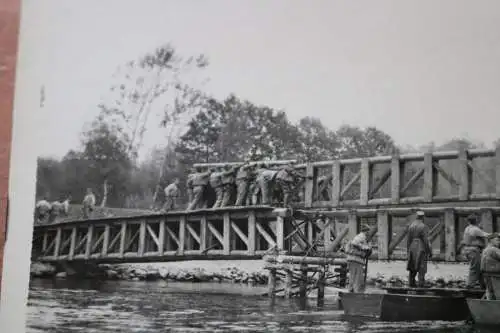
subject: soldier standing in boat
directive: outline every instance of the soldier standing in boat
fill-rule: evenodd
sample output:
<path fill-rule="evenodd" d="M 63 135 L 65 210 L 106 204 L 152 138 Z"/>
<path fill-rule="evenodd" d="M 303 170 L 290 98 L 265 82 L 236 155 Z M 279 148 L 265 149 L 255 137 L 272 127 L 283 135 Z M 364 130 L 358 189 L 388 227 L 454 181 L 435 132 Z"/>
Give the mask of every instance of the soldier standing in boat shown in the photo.
<path fill-rule="evenodd" d="M 409 272 L 409 287 L 416 287 L 416 283 L 415 279 L 418 274 L 418 286 L 423 287 L 425 283 L 425 276 L 427 272 L 427 260 L 432 257 L 432 248 L 428 238 L 429 230 L 423 221 L 425 215 L 423 211 L 417 211 L 417 217 L 410 225 L 408 230 L 407 247 L 407 252 L 408 256 L 407 263 L 407 269 Z"/>
<path fill-rule="evenodd" d="M 484 250 L 481 257 L 481 272 L 483 276 L 485 284 L 486 290 L 486 298 L 489 300 L 496 300 L 491 280 L 490 279 L 490 275 L 500 276 L 500 234 L 496 233 L 492 233 L 488 238 L 489 244 Z"/>
<path fill-rule="evenodd" d="M 165 203 L 163 207 L 164 212 L 175 210 L 177 207 L 177 202 L 179 195 L 180 197 L 180 192 L 179 185 L 180 181 L 177 177 L 173 183 L 169 184 L 164 190 L 165 196 Z"/>
<path fill-rule="evenodd" d="M 82 211 L 83 209 L 83 215 L 84 219 L 88 219 L 91 215 L 95 208 L 96 200 L 95 196 L 91 188 L 87 188 L 87 193 L 83 201 L 83 206 Z"/>
<path fill-rule="evenodd" d="M 349 292 L 361 293 L 365 291 L 366 279 L 366 274 L 368 262 L 368 257 L 372 254 L 372 249 L 367 240 L 368 233 L 371 229 L 366 225 L 361 225 L 361 232 L 352 239 L 347 245 L 346 249 L 349 277 L 349 283 L 348 288 Z"/>
<path fill-rule="evenodd" d="M 481 261 L 481 254 L 486 245 L 486 238 L 488 234 L 480 228 L 480 220 L 474 213 L 467 218 L 469 225 L 465 228 L 462 241 L 459 250 L 463 250 L 463 253 L 469 262 L 469 270 L 467 286 L 469 288 L 474 288 L 479 284 L 480 287 L 484 289 L 485 287 L 482 277 L 480 265 Z"/>

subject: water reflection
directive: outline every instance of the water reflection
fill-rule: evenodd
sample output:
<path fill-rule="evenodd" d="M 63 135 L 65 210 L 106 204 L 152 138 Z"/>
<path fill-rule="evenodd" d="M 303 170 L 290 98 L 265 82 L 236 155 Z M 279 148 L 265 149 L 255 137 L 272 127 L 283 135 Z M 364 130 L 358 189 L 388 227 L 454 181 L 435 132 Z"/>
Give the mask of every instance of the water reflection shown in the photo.
<path fill-rule="evenodd" d="M 31 281 L 28 305 L 27 332 L 114 332 L 248 332 L 359 332 L 382 333 L 396 332 L 449 333 L 492 333 L 498 331 L 478 330 L 467 326 L 463 323 L 428 322 L 408 323 L 383 323 L 375 321 L 352 319 L 346 320 L 334 299 L 326 299 L 323 307 L 318 307 L 314 298 L 307 301 L 295 299 L 269 299 L 258 295 L 266 291 L 266 288 L 241 285 L 210 283 L 190 284 L 184 283 L 146 282 L 51 280 L 35 280 Z"/>

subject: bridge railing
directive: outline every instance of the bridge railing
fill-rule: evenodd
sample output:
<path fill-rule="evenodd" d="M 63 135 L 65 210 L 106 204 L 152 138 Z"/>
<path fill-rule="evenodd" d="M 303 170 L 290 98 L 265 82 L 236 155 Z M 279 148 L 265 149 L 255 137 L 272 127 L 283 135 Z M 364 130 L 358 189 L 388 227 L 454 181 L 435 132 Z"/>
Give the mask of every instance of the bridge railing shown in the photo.
<path fill-rule="evenodd" d="M 305 181 L 300 206 L 309 208 L 316 207 L 334 207 L 367 206 L 428 203 L 500 200 L 500 149 L 478 149 L 428 153 L 422 154 L 407 154 L 392 156 L 382 156 L 341 160 L 314 162 L 296 165 L 296 169 L 303 170 L 307 177 Z M 330 176 L 329 186 L 325 187 L 320 183 L 320 179 Z"/>

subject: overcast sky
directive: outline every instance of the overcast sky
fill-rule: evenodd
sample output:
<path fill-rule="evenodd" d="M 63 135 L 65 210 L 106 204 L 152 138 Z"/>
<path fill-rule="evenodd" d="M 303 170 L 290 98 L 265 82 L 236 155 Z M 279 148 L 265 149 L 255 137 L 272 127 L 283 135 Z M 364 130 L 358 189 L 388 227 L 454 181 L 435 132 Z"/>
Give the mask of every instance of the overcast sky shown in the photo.
<path fill-rule="evenodd" d="M 45 106 L 40 112 L 40 127 L 43 131 L 37 141 L 40 154 L 60 156 L 78 145 L 78 135 L 84 122 L 92 120 L 98 112 L 97 105 L 106 94 L 112 81 L 111 76 L 118 66 L 168 41 L 183 55 L 204 54 L 210 59 L 208 91 L 221 98 L 234 93 L 257 104 L 285 110 L 293 122 L 307 115 L 317 117 L 334 130 L 343 124 L 378 127 L 392 136 L 399 144 L 420 145 L 433 141 L 440 143 L 457 136 L 464 136 L 490 144 L 500 136 L 500 1 L 416 1 L 256 0 L 214 0 L 208 1 L 174 0 L 81 0 L 27 0 L 24 5 L 23 24 L 29 24 L 35 41 L 33 48 L 33 78 L 45 86 L 46 97 Z M 146 137 L 148 147 L 164 137 L 154 128 Z"/>

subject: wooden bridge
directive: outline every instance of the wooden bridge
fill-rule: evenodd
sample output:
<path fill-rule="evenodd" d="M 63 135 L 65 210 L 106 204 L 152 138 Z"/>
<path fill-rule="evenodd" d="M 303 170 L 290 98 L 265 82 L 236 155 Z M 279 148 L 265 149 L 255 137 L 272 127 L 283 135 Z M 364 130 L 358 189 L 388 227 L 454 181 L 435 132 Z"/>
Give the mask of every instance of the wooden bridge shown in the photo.
<path fill-rule="evenodd" d="M 417 207 L 425 211 L 435 260 L 456 261 L 461 259 L 457 251 L 466 223 L 464 218 L 471 213 L 479 213 L 486 231 L 497 231 L 500 212 L 500 149 L 492 150 L 477 150 L 375 157 L 370 158 L 308 163 L 296 167 L 304 170 L 307 176 L 301 202 L 297 204 L 293 214 L 291 209 L 277 209 L 267 206 L 231 207 L 134 216 L 68 221 L 34 227 L 33 248 L 34 259 L 49 262 L 96 262 L 100 263 L 162 261 L 198 259 L 246 259 L 259 258 L 273 250 L 285 251 L 293 255 L 328 255 L 323 252 L 326 248 L 336 251 L 359 231 L 360 222 L 371 225 L 370 239 L 376 244 L 373 259 L 386 260 L 406 259 L 406 229 Z M 318 177 L 333 175 L 327 201 L 318 189 Z"/>

